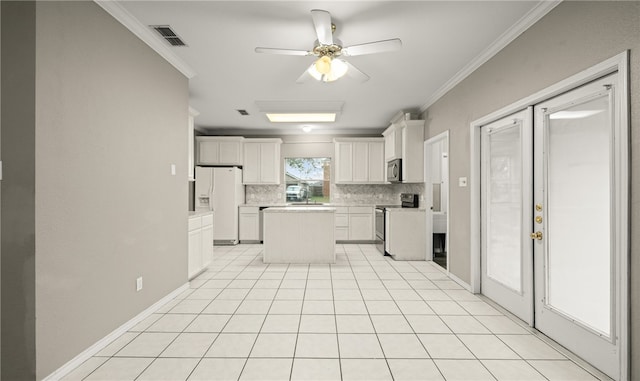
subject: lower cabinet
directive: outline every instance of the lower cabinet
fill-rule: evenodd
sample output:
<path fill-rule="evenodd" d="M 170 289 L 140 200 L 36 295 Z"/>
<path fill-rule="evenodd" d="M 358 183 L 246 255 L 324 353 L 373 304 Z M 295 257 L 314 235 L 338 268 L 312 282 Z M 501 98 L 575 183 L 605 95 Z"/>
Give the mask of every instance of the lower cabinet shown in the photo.
<path fill-rule="evenodd" d="M 211 262 L 213 258 L 213 213 L 206 213 L 189 217 L 188 224 L 188 278 L 192 279 L 204 270 Z"/>
<path fill-rule="evenodd" d="M 336 240 L 341 241 L 374 241 L 374 208 L 371 206 L 352 206 L 350 207 L 336 207 Z"/>
<path fill-rule="evenodd" d="M 259 206 L 239 206 L 239 238 L 240 242 L 253 242 L 260 241 L 261 237 L 260 231 L 259 210 Z"/>
<path fill-rule="evenodd" d="M 426 228 L 425 210 L 402 210 L 403 208 L 386 210 L 385 235 L 385 251 L 391 255 L 396 260 L 426 260 L 426 241 L 424 232 Z"/>

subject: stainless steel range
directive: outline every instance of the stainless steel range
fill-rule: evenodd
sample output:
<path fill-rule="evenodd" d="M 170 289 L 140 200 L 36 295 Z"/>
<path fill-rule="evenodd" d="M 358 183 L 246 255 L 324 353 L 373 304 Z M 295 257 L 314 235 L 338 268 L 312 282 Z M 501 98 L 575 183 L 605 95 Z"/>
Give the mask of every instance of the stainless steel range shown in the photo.
<path fill-rule="evenodd" d="M 418 208 L 419 204 L 419 195 L 417 194 L 402 193 L 400 198 L 401 200 L 401 204 L 385 205 L 376 205 L 375 210 L 375 222 L 376 244 L 377 249 L 384 255 L 389 255 L 385 251 L 385 232 L 388 219 L 386 210 L 392 208 Z"/>

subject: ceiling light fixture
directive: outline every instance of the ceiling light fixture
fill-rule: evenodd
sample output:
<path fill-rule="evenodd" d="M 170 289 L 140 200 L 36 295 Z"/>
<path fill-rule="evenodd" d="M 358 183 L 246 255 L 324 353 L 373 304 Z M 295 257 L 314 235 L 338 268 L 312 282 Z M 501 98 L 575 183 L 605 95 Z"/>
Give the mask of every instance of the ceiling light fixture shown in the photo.
<path fill-rule="evenodd" d="M 302 123 L 325 122 L 335 122 L 336 118 L 336 113 L 330 112 L 332 113 L 327 112 L 323 113 L 265 113 L 270 122 L 275 123 Z"/>
<path fill-rule="evenodd" d="M 314 78 L 319 81 L 326 82 L 332 82 L 344 76 L 347 72 L 349 67 L 347 63 L 343 59 L 332 58 L 328 56 L 322 56 L 312 65 L 308 68 L 307 72 Z"/>

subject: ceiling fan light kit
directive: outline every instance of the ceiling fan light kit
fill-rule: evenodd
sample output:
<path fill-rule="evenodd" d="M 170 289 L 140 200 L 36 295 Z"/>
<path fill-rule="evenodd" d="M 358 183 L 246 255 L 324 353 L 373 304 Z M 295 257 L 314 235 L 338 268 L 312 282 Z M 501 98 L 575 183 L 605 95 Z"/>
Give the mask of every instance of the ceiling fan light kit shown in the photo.
<path fill-rule="evenodd" d="M 305 56 L 314 55 L 318 58 L 297 81 L 303 82 L 307 73 L 316 80 L 323 82 L 332 82 L 342 77 L 349 71 L 354 73 L 352 77 L 363 82 L 369 79 L 367 75 L 346 61 L 337 57 L 342 56 L 352 56 L 370 54 L 398 50 L 403 46 L 400 39 L 392 39 L 361 44 L 343 48 L 341 41 L 332 37 L 337 27 L 331 21 L 331 15 L 328 11 L 313 9 L 311 14 L 318 39 L 315 41 L 314 48 L 310 51 L 290 49 L 270 48 L 257 47 L 254 52 L 272 54 Z"/>

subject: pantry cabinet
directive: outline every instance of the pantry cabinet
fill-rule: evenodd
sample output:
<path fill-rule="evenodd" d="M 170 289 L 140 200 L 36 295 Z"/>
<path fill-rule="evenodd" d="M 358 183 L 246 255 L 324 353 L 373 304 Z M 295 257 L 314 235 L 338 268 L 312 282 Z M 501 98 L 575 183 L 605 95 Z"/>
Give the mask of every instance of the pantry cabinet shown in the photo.
<path fill-rule="evenodd" d="M 382 138 L 353 138 L 351 139 L 334 139 L 335 151 L 335 184 L 380 184 L 384 183 L 384 142 Z"/>
<path fill-rule="evenodd" d="M 281 164 L 281 158 L 280 156 L 282 139 L 244 139 L 243 168 L 243 184 L 259 185 L 268 184 L 280 184 Z"/>
<path fill-rule="evenodd" d="M 218 165 L 243 166 L 243 137 L 222 137 L 198 136 L 196 139 L 196 165 Z"/>

